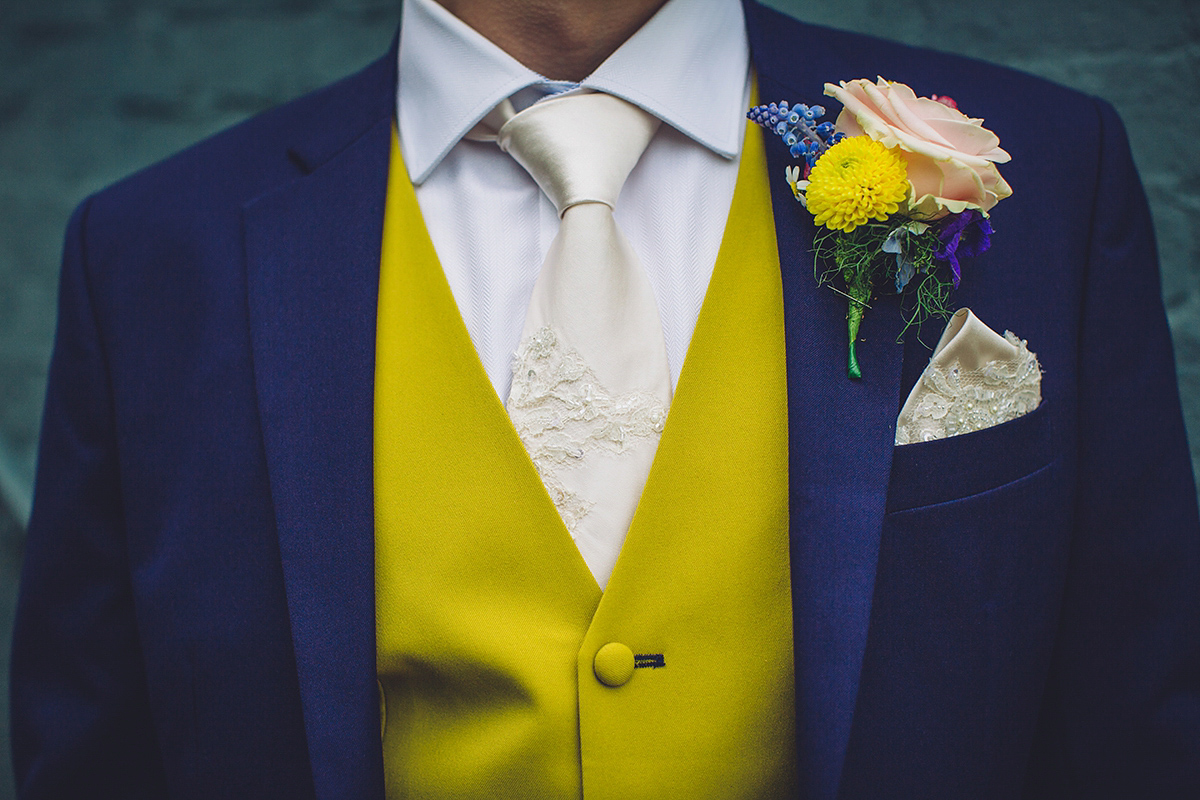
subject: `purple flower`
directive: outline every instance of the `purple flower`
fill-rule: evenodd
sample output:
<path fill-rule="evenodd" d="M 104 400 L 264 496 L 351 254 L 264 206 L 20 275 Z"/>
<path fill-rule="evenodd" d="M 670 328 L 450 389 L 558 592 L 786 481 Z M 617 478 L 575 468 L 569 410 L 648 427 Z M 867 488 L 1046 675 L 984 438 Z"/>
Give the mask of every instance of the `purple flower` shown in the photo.
<path fill-rule="evenodd" d="M 960 213 L 949 215 L 941 222 L 938 236 L 941 244 L 934 254 L 935 258 L 949 263 L 951 267 L 954 287 L 958 288 L 961 277 L 959 257 L 976 257 L 990 248 L 990 238 L 993 230 L 988 219 L 977 209 L 968 209 Z"/>

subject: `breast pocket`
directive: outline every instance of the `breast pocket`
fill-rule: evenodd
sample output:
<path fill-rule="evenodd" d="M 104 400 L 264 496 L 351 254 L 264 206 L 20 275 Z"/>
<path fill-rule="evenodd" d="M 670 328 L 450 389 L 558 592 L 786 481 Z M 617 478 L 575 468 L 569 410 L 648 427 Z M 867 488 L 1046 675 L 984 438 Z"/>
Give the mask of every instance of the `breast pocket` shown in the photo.
<path fill-rule="evenodd" d="M 1017 419 L 979 431 L 932 441 L 898 446 L 894 449 L 887 503 L 888 513 L 903 511 L 965 498 L 1018 481 L 1049 465 L 1055 458 L 1051 413 L 1044 401 L 1037 409 Z"/>
<path fill-rule="evenodd" d="M 1035 724 L 1044 678 L 1055 640 L 1072 534 L 1072 495 L 1068 463 L 1051 422 L 1060 420 L 1055 407 L 1044 404 L 1030 414 L 984 431 L 896 448 L 878 556 L 867 651 L 857 707 L 872 709 L 874 719 L 923 719 L 929 731 L 955 731 L 958 738 L 945 744 L 953 764 L 976 757 L 979 743 L 995 739 L 999 709 L 1012 730 L 1027 730 Z M 927 739 L 914 735 L 896 751 L 912 763 L 921 764 L 928 754 Z"/>

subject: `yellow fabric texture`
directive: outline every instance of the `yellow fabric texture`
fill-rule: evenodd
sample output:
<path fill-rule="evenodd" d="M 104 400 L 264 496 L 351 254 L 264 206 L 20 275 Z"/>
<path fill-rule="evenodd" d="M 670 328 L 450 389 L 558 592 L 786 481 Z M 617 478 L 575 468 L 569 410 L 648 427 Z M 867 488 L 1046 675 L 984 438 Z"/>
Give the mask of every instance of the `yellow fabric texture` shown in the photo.
<path fill-rule="evenodd" d="M 377 657 L 387 798 L 772 798 L 786 796 L 794 783 L 794 694 L 788 553 L 786 391 L 780 279 L 761 133 L 750 125 L 724 240 L 647 484 L 608 588 L 601 593 L 559 517 L 478 359 L 428 236 L 394 136 L 385 217 L 377 330 L 375 449 Z M 633 651 L 636 669 L 621 666 Z"/>

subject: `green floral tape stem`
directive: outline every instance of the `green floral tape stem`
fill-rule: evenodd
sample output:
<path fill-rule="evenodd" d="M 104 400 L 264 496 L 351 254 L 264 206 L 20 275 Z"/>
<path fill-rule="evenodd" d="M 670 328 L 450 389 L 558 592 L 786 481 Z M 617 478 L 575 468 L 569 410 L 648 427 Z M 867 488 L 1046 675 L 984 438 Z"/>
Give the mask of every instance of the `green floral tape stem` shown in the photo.
<path fill-rule="evenodd" d="M 904 328 L 896 341 L 900 342 L 911 327 L 918 327 L 929 317 L 948 317 L 952 282 L 941 275 L 934 257 L 940 243 L 934 228 L 923 224 L 904 237 L 899 255 L 884 250 L 884 244 L 900 227 L 920 222 L 904 215 L 894 215 L 883 221 L 863 224 L 851 231 L 819 230 L 814 240 L 818 284 L 829 284 L 848 298 L 847 319 L 848 348 L 846 373 L 853 379 L 862 378 L 857 356 L 857 342 L 865 310 L 869 308 L 877 286 L 893 286 L 909 299 Z M 836 288 L 839 282 L 845 289 Z"/>
<path fill-rule="evenodd" d="M 843 232 L 826 229 L 819 231 L 814 241 L 818 264 L 832 265 L 816 277 L 821 284 L 831 283 L 839 277 L 845 287 L 844 294 L 848 297 L 847 320 L 848 349 L 847 356 L 847 375 L 853 379 L 861 379 L 861 370 L 857 357 L 857 344 L 860 326 L 865 312 L 871 301 L 876 279 L 886 274 L 891 257 L 879 248 L 890 230 L 889 224 L 872 222 L 856 227 L 852 232 Z"/>
<path fill-rule="evenodd" d="M 865 271 L 852 268 L 843 270 L 843 277 L 846 283 L 849 300 L 847 317 L 848 329 L 848 356 L 847 375 L 856 380 L 861 378 L 861 370 L 858 363 L 856 348 L 861 321 L 872 296 L 871 276 Z"/>

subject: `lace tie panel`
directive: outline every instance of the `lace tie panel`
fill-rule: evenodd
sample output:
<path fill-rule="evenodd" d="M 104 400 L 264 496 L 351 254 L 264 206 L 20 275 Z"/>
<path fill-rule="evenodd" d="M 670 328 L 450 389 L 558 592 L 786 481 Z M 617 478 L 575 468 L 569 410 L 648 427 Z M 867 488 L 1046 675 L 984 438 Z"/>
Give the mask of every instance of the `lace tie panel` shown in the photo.
<path fill-rule="evenodd" d="M 507 406 L 515 427 L 567 528 L 575 536 L 580 522 L 594 506 L 594 500 L 570 491 L 559 477 L 560 472 L 580 463 L 587 454 L 602 452 L 622 454 L 636 441 L 659 437 L 664 429 L 668 409 L 661 399 L 651 392 L 637 391 L 615 397 L 606 389 L 576 351 L 563 347 L 554 329 L 546 325 L 522 342 L 514 357 L 512 386 Z"/>

